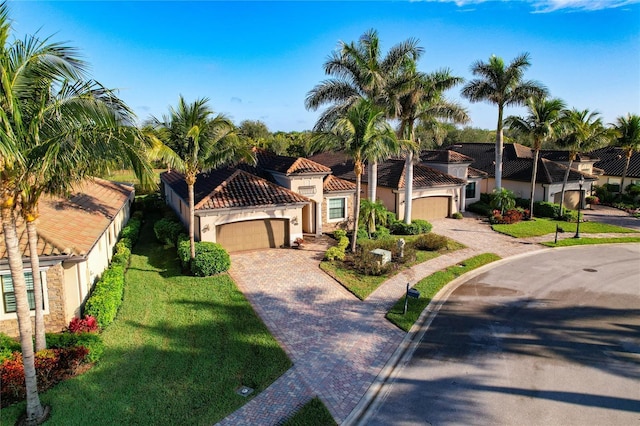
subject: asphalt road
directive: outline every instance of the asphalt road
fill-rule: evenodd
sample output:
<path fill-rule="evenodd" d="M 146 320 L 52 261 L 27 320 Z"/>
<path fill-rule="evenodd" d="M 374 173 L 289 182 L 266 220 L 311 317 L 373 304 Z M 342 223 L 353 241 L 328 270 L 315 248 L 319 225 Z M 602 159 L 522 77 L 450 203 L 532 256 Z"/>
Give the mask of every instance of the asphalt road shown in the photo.
<path fill-rule="evenodd" d="M 640 425 L 640 243 L 555 249 L 513 259 L 467 281 L 453 292 L 414 349 L 413 356 L 397 369 L 391 382 L 384 386 L 363 423 L 369 425 L 451 425 L 455 424 L 530 425 Z"/>

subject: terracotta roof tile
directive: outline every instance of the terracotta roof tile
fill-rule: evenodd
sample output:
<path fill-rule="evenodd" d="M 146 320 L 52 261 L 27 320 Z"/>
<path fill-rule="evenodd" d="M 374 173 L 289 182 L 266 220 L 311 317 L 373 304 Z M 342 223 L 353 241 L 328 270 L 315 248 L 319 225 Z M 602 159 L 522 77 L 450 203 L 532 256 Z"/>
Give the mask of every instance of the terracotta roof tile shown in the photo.
<path fill-rule="evenodd" d="M 465 155 L 452 150 L 431 150 L 427 151 L 423 151 L 420 156 L 421 161 L 426 162 L 451 163 L 458 163 L 473 162 L 473 158 L 469 157 Z"/>
<path fill-rule="evenodd" d="M 98 239 L 105 231 L 115 216 L 123 207 L 134 191 L 133 187 L 96 178 L 81 185 L 67 198 L 46 196 L 42 197 L 39 203 L 39 217 L 36 222 L 39 237 L 38 246 L 38 253 L 42 256 L 54 256 L 66 254 L 83 255 L 89 252 Z M 18 225 L 18 234 L 20 242 L 20 248 L 24 256 L 28 257 L 29 251 L 25 224 L 20 221 Z M 0 258 L 6 258 L 6 249 L 3 236 L 0 240 Z"/>
<path fill-rule="evenodd" d="M 331 169 L 312 160 L 300 157 L 292 157 L 276 155 L 262 150 L 256 150 L 257 167 L 260 168 L 281 173 L 288 175 L 293 174 L 318 173 L 331 173 Z"/>
<path fill-rule="evenodd" d="M 323 188 L 324 192 L 334 192 L 355 191 L 356 185 L 353 183 L 343 179 L 341 179 L 333 175 L 328 175 L 325 179 L 323 183 Z"/>

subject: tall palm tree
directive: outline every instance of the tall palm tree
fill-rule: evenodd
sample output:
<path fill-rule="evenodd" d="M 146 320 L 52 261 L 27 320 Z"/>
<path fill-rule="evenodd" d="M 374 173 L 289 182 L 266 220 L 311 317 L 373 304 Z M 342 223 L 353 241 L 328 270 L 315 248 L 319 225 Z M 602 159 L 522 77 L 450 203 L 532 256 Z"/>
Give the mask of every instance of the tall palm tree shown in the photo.
<path fill-rule="evenodd" d="M 617 118 L 617 120 L 614 126 L 618 133 L 617 137 L 614 140 L 613 144 L 621 148 L 625 155 L 626 160 L 621 179 L 621 193 L 624 193 L 624 185 L 632 155 L 636 152 L 640 152 L 640 115 L 628 114 L 626 117 L 622 116 Z"/>
<path fill-rule="evenodd" d="M 547 95 L 547 90 L 540 83 L 529 80 L 523 80 L 524 71 L 530 66 L 529 53 L 524 53 L 516 57 L 507 67 L 502 59 L 494 55 L 490 57 L 488 62 L 477 61 L 472 65 L 471 70 L 474 75 L 479 77 L 468 82 L 462 89 L 462 95 L 473 102 L 487 101 L 498 106 L 498 116 L 496 132 L 495 165 L 495 189 L 500 189 L 502 184 L 503 133 L 503 116 L 505 107 L 523 105 L 530 97 L 543 97 Z"/>
<path fill-rule="evenodd" d="M 459 105 L 444 98 L 443 92 L 462 83 L 462 78 L 451 75 L 451 71 L 447 69 L 440 70 L 432 73 L 426 74 L 407 68 L 405 78 L 408 83 L 399 98 L 397 108 L 394 112 L 396 117 L 399 121 L 397 136 L 402 142 L 406 153 L 405 174 L 405 209 L 404 220 L 408 225 L 411 221 L 412 207 L 413 155 L 421 149 L 415 138 L 415 127 L 419 123 L 426 127 L 434 126 L 442 120 L 454 123 L 468 123 L 469 118 L 464 108 Z"/>
<path fill-rule="evenodd" d="M 396 141 L 395 135 L 393 130 L 386 120 L 384 110 L 370 101 L 362 99 L 338 116 L 333 118 L 333 123 L 323 123 L 324 128 L 321 128 L 316 138 L 316 145 L 325 149 L 333 148 L 342 150 L 354 160 L 354 173 L 356 177 L 356 198 L 354 204 L 354 220 L 353 237 L 351 243 L 351 250 L 355 253 L 356 246 L 360 207 L 361 176 L 364 170 L 364 163 L 372 157 L 377 155 L 382 146 L 391 151 L 395 149 Z"/>
<path fill-rule="evenodd" d="M 382 108 L 387 118 L 393 118 L 393 110 L 397 109 L 398 93 L 406 82 L 403 79 L 403 69 L 418 60 L 423 51 L 415 38 L 393 45 L 383 58 L 378 32 L 372 29 L 363 34 L 357 43 L 340 42 L 340 47 L 324 64 L 325 73 L 334 77 L 315 86 L 307 95 L 305 103 L 307 109 L 316 110 L 322 105 L 329 104 L 328 108 L 320 115 L 315 130 L 324 128 L 361 99 L 365 99 Z M 394 153 L 380 151 L 378 155 L 372 155 L 368 161 L 368 198 L 375 203 L 377 190 L 377 164 Z"/>
<path fill-rule="evenodd" d="M 201 98 L 189 104 L 180 96 L 177 108 L 170 108 L 169 116 L 164 116 L 162 120 L 153 119 L 158 135 L 175 154 L 171 159 L 170 164 L 177 170 L 184 174 L 188 190 L 189 216 L 189 231 L 191 259 L 195 258 L 194 221 L 194 187 L 198 173 L 243 160 L 254 161 L 254 156 L 249 146 L 240 139 L 235 131 L 235 127 L 231 120 L 222 114 L 216 114 L 208 107 L 208 98 Z"/>
<path fill-rule="evenodd" d="M 570 171 L 573 164 L 579 153 L 583 152 L 587 152 L 607 144 L 614 138 L 616 133 L 615 129 L 607 128 L 603 123 L 599 113 L 594 111 L 572 109 L 563 113 L 564 117 L 561 123 L 560 137 L 557 142 L 559 146 L 566 148 L 569 152 L 569 161 L 568 166 L 565 172 L 561 191 L 560 210 L 560 216 L 564 214 L 563 209 L 564 203 L 565 191 Z"/>
<path fill-rule="evenodd" d="M 530 194 L 530 217 L 533 218 L 535 188 L 536 184 L 539 153 L 543 143 L 547 142 L 556 135 L 560 121 L 562 117 L 562 112 L 566 107 L 563 101 L 559 99 L 533 98 L 529 98 L 526 103 L 528 113 L 526 117 L 516 116 L 510 116 L 505 120 L 505 124 L 511 129 L 518 131 L 520 134 L 531 137 L 534 154 Z"/>

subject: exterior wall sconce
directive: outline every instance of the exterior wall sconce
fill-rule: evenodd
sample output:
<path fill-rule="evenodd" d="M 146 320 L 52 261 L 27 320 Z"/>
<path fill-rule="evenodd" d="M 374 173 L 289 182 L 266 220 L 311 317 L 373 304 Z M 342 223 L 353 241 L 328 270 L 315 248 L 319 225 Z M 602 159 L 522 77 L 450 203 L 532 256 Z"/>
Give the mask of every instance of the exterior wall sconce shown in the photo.
<path fill-rule="evenodd" d="M 298 218 L 299 217 L 296 216 L 292 217 L 291 222 L 293 225 L 297 226 L 298 224 Z"/>
<path fill-rule="evenodd" d="M 210 229 L 210 227 L 208 223 L 207 225 L 205 225 L 202 229 L 203 234 L 204 232 L 208 232 Z"/>

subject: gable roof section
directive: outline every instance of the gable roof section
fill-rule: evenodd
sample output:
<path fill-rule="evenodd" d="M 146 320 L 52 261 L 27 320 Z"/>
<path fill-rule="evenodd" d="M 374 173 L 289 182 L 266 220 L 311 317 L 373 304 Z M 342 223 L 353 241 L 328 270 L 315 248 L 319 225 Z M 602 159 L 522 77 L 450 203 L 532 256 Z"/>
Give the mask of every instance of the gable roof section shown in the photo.
<path fill-rule="evenodd" d="M 89 252 L 111 223 L 113 219 L 126 204 L 134 191 L 133 187 L 97 178 L 77 187 L 69 197 L 54 197 L 46 195 L 42 197 L 39 203 L 39 217 L 36 223 L 39 236 L 38 245 L 38 255 L 43 256 L 50 256 L 73 255 L 84 256 Z M 24 258 L 29 256 L 28 241 L 25 223 L 19 222 L 18 227 L 19 246 Z M 7 258 L 4 236 L 0 240 L 0 258 Z"/>
<path fill-rule="evenodd" d="M 329 175 L 324 179 L 323 186 L 323 191 L 328 193 L 333 192 L 355 192 L 357 186 L 352 182 L 339 178 L 333 175 Z"/>
<path fill-rule="evenodd" d="M 252 207 L 265 207 L 310 202 L 307 198 L 245 171 L 228 167 L 199 174 L 194 185 L 194 202 L 195 210 L 201 210 Z M 188 189 L 182 174 L 173 171 L 163 173 L 160 178 L 167 184 L 184 200 L 188 200 Z"/>
<path fill-rule="evenodd" d="M 626 161 L 626 157 L 622 149 L 618 147 L 606 147 L 591 152 L 590 155 L 591 155 L 600 159 L 593 165 L 596 167 L 603 170 L 605 175 L 612 176 L 622 176 L 622 175 Z M 640 178 L 640 152 L 634 152 L 631 157 L 627 173 L 627 177 Z"/>
<path fill-rule="evenodd" d="M 257 167 L 266 170 L 273 171 L 287 175 L 298 174 L 304 174 L 313 173 L 311 174 L 323 173 L 328 174 L 332 172 L 330 168 L 306 158 L 282 156 L 269 153 L 263 150 L 256 150 Z"/>
<path fill-rule="evenodd" d="M 465 155 L 452 150 L 433 150 L 423 151 L 420 155 L 421 161 L 425 162 L 448 163 L 471 163 L 475 160 Z"/>

